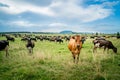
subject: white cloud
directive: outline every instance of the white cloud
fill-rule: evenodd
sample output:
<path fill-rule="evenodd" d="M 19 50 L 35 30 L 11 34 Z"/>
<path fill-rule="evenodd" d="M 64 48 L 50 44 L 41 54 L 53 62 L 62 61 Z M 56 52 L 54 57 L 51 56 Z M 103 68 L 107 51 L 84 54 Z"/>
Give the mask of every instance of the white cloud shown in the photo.
<path fill-rule="evenodd" d="M 65 30 L 70 27 L 68 24 L 57 22 L 52 22 L 54 23 L 50 23 L 42 26 L 46 26 L 45 27 L 43 30 L 42 28 L 42 32 L 59 32 L 63 30 Z"/>
<path fill-rule="evenodd" d="M 71 0 L 65 3 L 66 2 L 62 1 L 59 0 L 57 3 L 57 1 L 52 3 L 51 6 L 51 7 L 56 13 L 58 17 L 62 17 L 70 19 L 77 19 L 83 22 L 88 22 L 96 20 L 105 18 L 111 15 L 112 13 L 112 9 L 108 9 L 104 8 L 104 5 L 102 4 L 94 5 L 96 4 L 92 5 L 88 5 L 87 7 L 82 6 L 84 5 L 82 1 L 84 0 L 82 0 L 80 1 L 81 5 L 80 4 L 78 5 L 79 4 L 75 2 L 77 1 L 73 2 L 73 0 Z"/>
<path fill-rule="evenodd" d="M 49 9 L 51 8 L 45 7 L 40 7 L 30 4 L 24 2 L 24 3 L 19 1 L 17 2 L 18 1 L 6 0 L 0 0 L 0 3 L 6 4 L 10 7 L 0 7 L 0 11 L 1 10 L 7 13 L 12 14 L 17 14 L 22 13 L 26 11 L 30 11 L 35 13 L 42 14 L 50 16 L 54 16 L 55 14 Z"/>
<path fill-rule="evenodd" d="M 52 29 L 54 28 L 50 28 L 46 29 L 39 30 L 42 32 L 59 32 L 63 30 L 56 28 Z"/>
<path fill-rule="evenodd" d="M 85 8 L 83 12 L 84 14 L 82 17 L 81 15 L 82 19 L 83 22 L 87 22 L 94 21 L 99 19 L 103 19 L 111 15 L 112 14 L 112 10 L 110 9 L 105 9 L 101 7 L 103 6 L 95 5 L 93 5 L 89 6 L 86 10 Z"/>
<path fill-rule="evenodd" d="M 64 30 L 70 30 L 74 32 L 98 32 L 94 28 L 93 29 L 90 28 L 91 27 L 90 25 L 82 24 L 81 25 L 71 25 L 71 24 L 64 24 L 64 23 L 51 23 L 51 24 L 48 24 L 48 26 L 45 28 L 41 30 L 42 32 L 60 32 Z M 65 27 L 61 26 L 59 27 L 57 25 L 60 24 L 60 25 L 62 24 L 62 25 L 65 25 Z M 66 25 L 68 26 L 66 27 Z M 53 27 L 54 26 L 54 27 Z M 93 26 L 92 26 L 93 27 Z"/>
<path fill-rule="evenodd" d="M 54 27 L 67 27 L 68 25 L 64 23 L 51 23 L 47 26 Z"/>
<path fill-rule="evenodd" d="M 27 21 L 11 21 L 13 22 L 9 22 L 8 25 L 15 27 L 24 27 L 22 28 L 27 27 L 40 27 L 42 25 L 38 24 L 34 24 Z"/>
<path fill-rule="evenodd" d="M 102 5 L 105 7 L 111 8 L 116 5 L 120 3 L 120 1 L 115 1 L 111 2 L 104 2 Z"/>
<path fill-rule="evenodd" d="M 28 11 L 42 15 L 40 14 L 43 14 L 49 16 L 51 16 L 55 18 L 61 18 L 61 17 L 65 19 L 66 20 L 72 19 L 73 20 L 80 20 L 80 22 L 91 22 L 96 20 L 103 19 L 109 16 L 113 13 L 113 11 L 110 7 L 115 5 L 119 2 L 117 1 L 118 2 L 113 1 L 115 2 L 110 2 L 106 1 L 101 4 L 95 4 L 87 5 L 85 8 L 84 4 L 85 6 L 84 0 L 52 0 L 52 3 L 50 5 L 42 7 L 34 5 L 33 4 L 28 2 L 28 3 L 20 1 L 14 0 L 16 1 L 8 0 L 0 0 L 0 2 L 9 6 L 10 7 L 0 7 L 0 11 L 1 10 L 7 13 L 12 14 L 17 14 L 22 13 Z M 106 6 L 110 8 L 105 8 L 105 5 L 109 5 L 110 6 Z"/>

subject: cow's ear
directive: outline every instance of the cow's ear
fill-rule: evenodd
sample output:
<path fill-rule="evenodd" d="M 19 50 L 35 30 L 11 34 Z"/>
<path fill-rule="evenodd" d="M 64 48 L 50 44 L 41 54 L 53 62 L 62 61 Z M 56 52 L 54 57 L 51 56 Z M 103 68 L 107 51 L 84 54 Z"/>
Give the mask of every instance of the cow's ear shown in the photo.
<path fill-rule="evenodd" d="M 75 36 L 70 37 L 73 39 L 75 39 Z"/>
<path fill-rule="evenodd" d="M 79 41 L 82 42 L 82 40 Z"/>

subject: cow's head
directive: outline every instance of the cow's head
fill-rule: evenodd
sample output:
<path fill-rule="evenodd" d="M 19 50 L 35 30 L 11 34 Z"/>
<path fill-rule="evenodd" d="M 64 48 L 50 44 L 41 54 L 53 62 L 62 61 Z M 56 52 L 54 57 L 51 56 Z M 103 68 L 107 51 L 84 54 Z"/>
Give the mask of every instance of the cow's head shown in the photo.
<path fill-rule="evenodd" d="M 82 39 L 80 35 L 76 35 L 75 38 L 76 45 L 79 49 L 81 47 L 82 43 L 81 39 Z"/>
<path fill-rule="evenodd" d="M 117 48 L 115 47 L 114 46 L 113 50 L 116 54 L 117 52 Z"/>

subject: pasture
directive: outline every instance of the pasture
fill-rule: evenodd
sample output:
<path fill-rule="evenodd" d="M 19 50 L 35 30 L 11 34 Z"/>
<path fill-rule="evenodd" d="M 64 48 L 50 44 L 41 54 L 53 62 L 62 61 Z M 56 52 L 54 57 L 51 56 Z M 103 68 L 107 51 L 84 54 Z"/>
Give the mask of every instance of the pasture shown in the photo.
<path fill-rule="evenodd" d="M 58 43 L 46 41 L 39 41 L 35 42 L 35 47 L 33 51 L 33 54 L 29 54 L 28 51 L 25 46 L 26 42 L 22 41 L 21 42 L 21 38 L 17 38 L 16 37 L 15 42 L 8 41 L 10 42 L 9 50 L 9 54 L 10 54 L 7 58 L 4 51 L 0 51 L 0 80 L 119 80 L 120 78 L 120 39 L 112 38 L 108 38 L 108 40 L 112 41 L 114 45 L 118 48 L 118 53 L 116 54 L 111 50 L 110 49 L 108 54 L 106 50 L 103 54 L 103 49 L 98 49 L 97 53 L 93 53 L 93 46 L 92 41 L 93 39 L 88 38 L 83 45 L 83 47 L 80 54 L 80 60 L 78 64 L 73 63 L 73 60 L 71 52 L 69 51 L 67 46 L 68 44 L 67 40 L 60 44 Z M 0 37 L 0 40 L 5 39 L 7 39 L 4 37 Z"/>

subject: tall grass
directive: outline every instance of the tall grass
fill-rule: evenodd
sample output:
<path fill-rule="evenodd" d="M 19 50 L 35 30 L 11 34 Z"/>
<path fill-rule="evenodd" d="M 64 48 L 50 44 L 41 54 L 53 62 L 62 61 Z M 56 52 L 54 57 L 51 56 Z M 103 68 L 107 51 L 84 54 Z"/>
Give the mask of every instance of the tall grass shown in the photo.
<path fill-rule="evenodd" d="M 68 41 L 61 44 L 53 42 L 45 41 L 42 42 L 40 41 L 35 42 L 35 45 L 36 44 L 34 49 L 33 54 L 29 54 L 28 51 L 25 46 L 26 42 L 24 42 L 20 41 L 20 38 L 16 38 L 16 41 L 14 42 L 10 42 L 9 52 L 10 56 L 9 57 L 5 57 L 5 53 L 4 51 L 0 51 L 0 80 L 119 80 L 120 78 L 120 50 L 120 44 L 118 44 L 118 40 L 116 39 L 108 39 L 111 40 L 113 43 L 118 49 L 118 55 L 114 54 L 112 50 L 109 51 L 109 53 L 105 52 L 106 53 L 103 53 L 103 49 L 99 49 L 98 48 L 97 53 L 93 53 L 92 49 L 93 47 L 92 41 L 91 39 L 87 39 L 87 40 L 83 46 L 83 47 L 80 54 L 80 60 L 78 64 L 74 64 L 73 61 L 72 55 L 68 49 L 67 46 Z M 0 39 L 4 39 L 3 37 Z"/>

